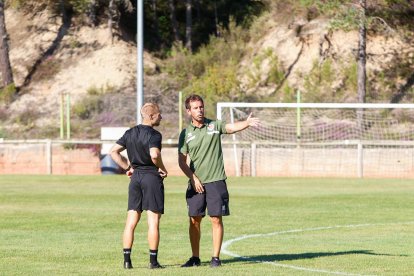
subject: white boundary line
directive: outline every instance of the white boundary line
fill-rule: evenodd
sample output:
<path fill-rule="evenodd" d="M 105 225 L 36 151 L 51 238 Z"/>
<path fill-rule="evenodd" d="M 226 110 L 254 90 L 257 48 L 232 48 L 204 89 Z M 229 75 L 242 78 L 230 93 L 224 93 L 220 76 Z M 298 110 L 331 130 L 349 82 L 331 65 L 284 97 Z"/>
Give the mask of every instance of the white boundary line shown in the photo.
<path fill-rule="evenodd" d="M 241 236 L 224 242 L 221 249 L 222 253 L 226 255 L 241 259 L 250 260 L 250 258 L 236 254 L 227 249 L 230 245 L 238 241 L 253 238 L 279 235 L 284 234 L 305 232 L 312 231 L 328 230 L 332 229 L 345 228 L 356 228 L 363 227 L 380 226 L 395 225 L 410 224 L 414 224 L 414 221 L 407 222 L 388 223 L 368 224 L 342 225 L 311 228 L 300 229 L 296 229 L 283 231 L 274 232 L 265 234 L 254 234 Z M 278 263 L 277 261 L 273 262 L 265 261 L 255 260 L 255 262 L 268 264 L 276 266 L 305 271 L 311 272 L 315 272 L 331 274 L 338 275 L 355 276 L 357 275 L 359 276 L 363 274 L 354 274 L 345 272 L 314 269 L 303 267 Z"/>

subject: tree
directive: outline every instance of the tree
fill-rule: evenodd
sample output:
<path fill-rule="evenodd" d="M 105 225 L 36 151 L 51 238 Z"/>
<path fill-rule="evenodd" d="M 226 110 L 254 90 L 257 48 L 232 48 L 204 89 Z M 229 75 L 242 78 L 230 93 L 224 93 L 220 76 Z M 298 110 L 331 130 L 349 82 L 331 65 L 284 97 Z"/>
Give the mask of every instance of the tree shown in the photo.
<path fill-rule="evenodd" d="M 358 99 L 360 103 L 364 103 L 366 95 L 366 31 L 367 33 L 366 26 L 366 0 L 359 0 L 360 9 L 359 28 L 359 34 L 358 57 L 357 75 L 358 91 Z"/>
<path fill-rule="evenodd" d="M 4 1 L 0 0 L 0 69 L 2 80 L 3 87 L 6 87 L 14 83 L 12 70 L 10 62 L 9 53 L 8 38 L 8 34 L 6 28 L 5 22 L 4 7 Z"/>
<path fill-rule="evenodd" d="M 87 14 L 89 19 L 92 26 L 96 27 L 98 23 L 97 16 L 97 5 L 96 0 L 90 0 L 87 7 Z"/>
<path fill-rule="evenodd" d="M 357 88 L 358 99 L 359 103 L 365 103 L 366 91 L 366 0 L 359 0 L 360 9 L 359 22 L 359 40 L 357 62 L 357 82 L 358 90 Z M 357 111 L 357 118 L 358 126 L 362 131 L 363 125 L 363 109 Z"/>
<path fill-rule="evenodd" d="M 157 44 L 161 44 L 161 41 L 159 33 L 159 27 L 157 11 L 157 0 L 152 0 L 152 4 L 151 5 L 153 14 L 154 28 L 154 33 L 155 39 L 157 43 Z"/>
<path fill-rule="evenodd" d="M 186 43 L 185 45 L 187 49 L 191 52 L 192 50 L 192 0 L 186 0 Z"/>
<path fill-rule="evenodd" d="M 218 37 L 220 37 L 219 25 L 218 20 L 217 5 L 216 0 L 214 0 L 214 11 L 215 27 L 215 35 Z"/>
<path fill-rule="evenodd" d="M 110 0 L 108 4 L 108 24 L 109 36 L 111 40 L 111 43 L 113 43 L 113 23 L 114 13 L 116 13 L 115 9 L 114 8 L 114 1 L 116 0 Z"/>
<path fill-rule="evenodd" d="M 114 37 L 113 33 L 114 25 L 116 26 L 114 27 L 118 27 L 119 19 L 119 12 L 118 5 L 123 5 L 126 11 L 131 12 L 134 8 L 133 6 L 129 0 L 109 0 L 108 5 L 108 26 L 109 34 L 111 41 L 112 44 L 113 42 L 113 37 Z M 116 24 L 113 23 L 115 22 Z"/>
<path fill-rule="evenodd" d="M 173 38 L 175 43 L 180 41 L 179 31 L 178 30 L 178 25 L 176 17 L 176 7 L 174 1 L 175 0 L 169 0 L 170 16 L 171 23 L 174 36 Z"/>

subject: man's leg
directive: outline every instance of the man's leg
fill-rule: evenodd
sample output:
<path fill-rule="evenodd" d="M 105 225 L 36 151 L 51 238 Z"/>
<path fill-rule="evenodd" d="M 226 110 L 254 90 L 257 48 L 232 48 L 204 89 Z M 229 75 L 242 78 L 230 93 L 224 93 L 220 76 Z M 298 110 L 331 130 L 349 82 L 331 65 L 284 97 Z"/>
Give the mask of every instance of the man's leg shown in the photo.
<path fill-rule="evenodd" d="M 150 268 L 162 268 L 159 264 L 157 259 L 159 242 L 160 238 L 159 230 L 159 226 L 161 215 L 162 214 L 155 212 L 147 210 L 148 224 L 148 242 L 149 246 L 150 262 Z"/>
<path fill-rule="evenodd" d="M 190 217 L 189 230 L 189 235 L 191 246 L 192 252 L 192 256 L 195 257 L 199 257 L 200 244 L 201 232 L 201 226 L 202 216 L 197 216 L 195 217 Z"/>
<path fill-rule="evenodd" d="M 159 241 L 160 237 L 159 232 L 159 224 L 161 216 L 161 214 L 156 212 L 148 211 L 147 210 L 148 224 L 148 242 L 150 250 L 157 250 L 159 245 Z"/>
<path fill-rule="evenodd" d="M 195 216 L 189 218 L 189 235 L 192 252 L 192 257 L 184 264 L 180 267 L 187 267 L 200 266 L 201 262 L 199 256 L 200 246 L 201 230 L 201 226 L 202 216 Z"/>
<path fill-rule="evenodd" d="M 141 215 L 141 213 L 137 211 L 133 210 L 129 210 L 127 214 L 127 218 L 123 235 L 123 247 L 126 248 L 131 248 L 133 244 L 134 238 L 134 231 L 140 219 Z"/>
<path fill-rule="evenodd" d="M 224 232 L 224 228 L 221 216 L 211 216 L 210 219 L 212 223 L 213 246 L 213 259 L 215 258 L 219 259 L 220 252 L 223 239 Z"/>
<path fill-rule="evenodd" d="M 142 213 L 134 210 L 129 210 L 127 214 L 127 218 L 123 235 L 124 260 L 124 268 L 132 268 L 131 258 L 130 260 L 131 251 L 134 239 L 134 231 L 139 221 Z"/>

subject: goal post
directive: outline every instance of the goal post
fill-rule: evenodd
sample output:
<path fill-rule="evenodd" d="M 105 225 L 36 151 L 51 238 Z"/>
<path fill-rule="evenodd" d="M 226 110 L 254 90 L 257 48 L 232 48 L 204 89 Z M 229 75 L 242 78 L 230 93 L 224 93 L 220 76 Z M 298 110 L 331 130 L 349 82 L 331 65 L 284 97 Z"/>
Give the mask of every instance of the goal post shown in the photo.
<path fill-rule="evenodd" d="M 261 126 L 245 130 L 236 134 L 222 136 L 225 152 L 226 170 L 230 170 L 233 175 L 270 176 L 325 176 L 348 177 L 414 177 L 414 104 L 369 104 L 347 103 L 255 103 L 219 102 L 217 106 L 217 118 L 229 123 L 246 119 L 249 113 L 261 119 Z"/>

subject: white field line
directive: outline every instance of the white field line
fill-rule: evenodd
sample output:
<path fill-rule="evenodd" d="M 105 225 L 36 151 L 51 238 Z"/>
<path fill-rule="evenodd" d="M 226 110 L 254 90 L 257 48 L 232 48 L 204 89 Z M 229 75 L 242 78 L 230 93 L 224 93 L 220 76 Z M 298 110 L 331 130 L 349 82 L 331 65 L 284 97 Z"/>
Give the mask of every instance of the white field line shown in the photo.
<path fill-rule="evenodd" d="M 414 224 L 414 221 L 410 221 L 408 222 L 385 223 L 371 224 L 340 225 L 311 228 L 297 229 L 282 231 L 275 232 L 264 234 L 254 234 L 241 236 L 224 242 L 222 245 L 221 252 L 226 255 L 246 260 L 251 260 L 251 258 L 239 255 L 227 249 L 230 245 L 236 242 L 247 239 L 252 238 L 257 238 L 271 236 L 286 234 L 295 233 L 314 231 L 326 230 L 342 228 L 358 228 L 363 227 L 384 226 L 393 225 Z M 318 269 L 314 269 L 292 265 L 282 264 L 276 261 L 272 262 L 266 261 L 254 260 L 254 262 L 261 263 L 298 270 L 330 274 L 337 275 L 355 276 L 357 275 L 359 276 L 363 274 L 354 274 L 345 272 L 335 271 L 331 271 Z"/>

